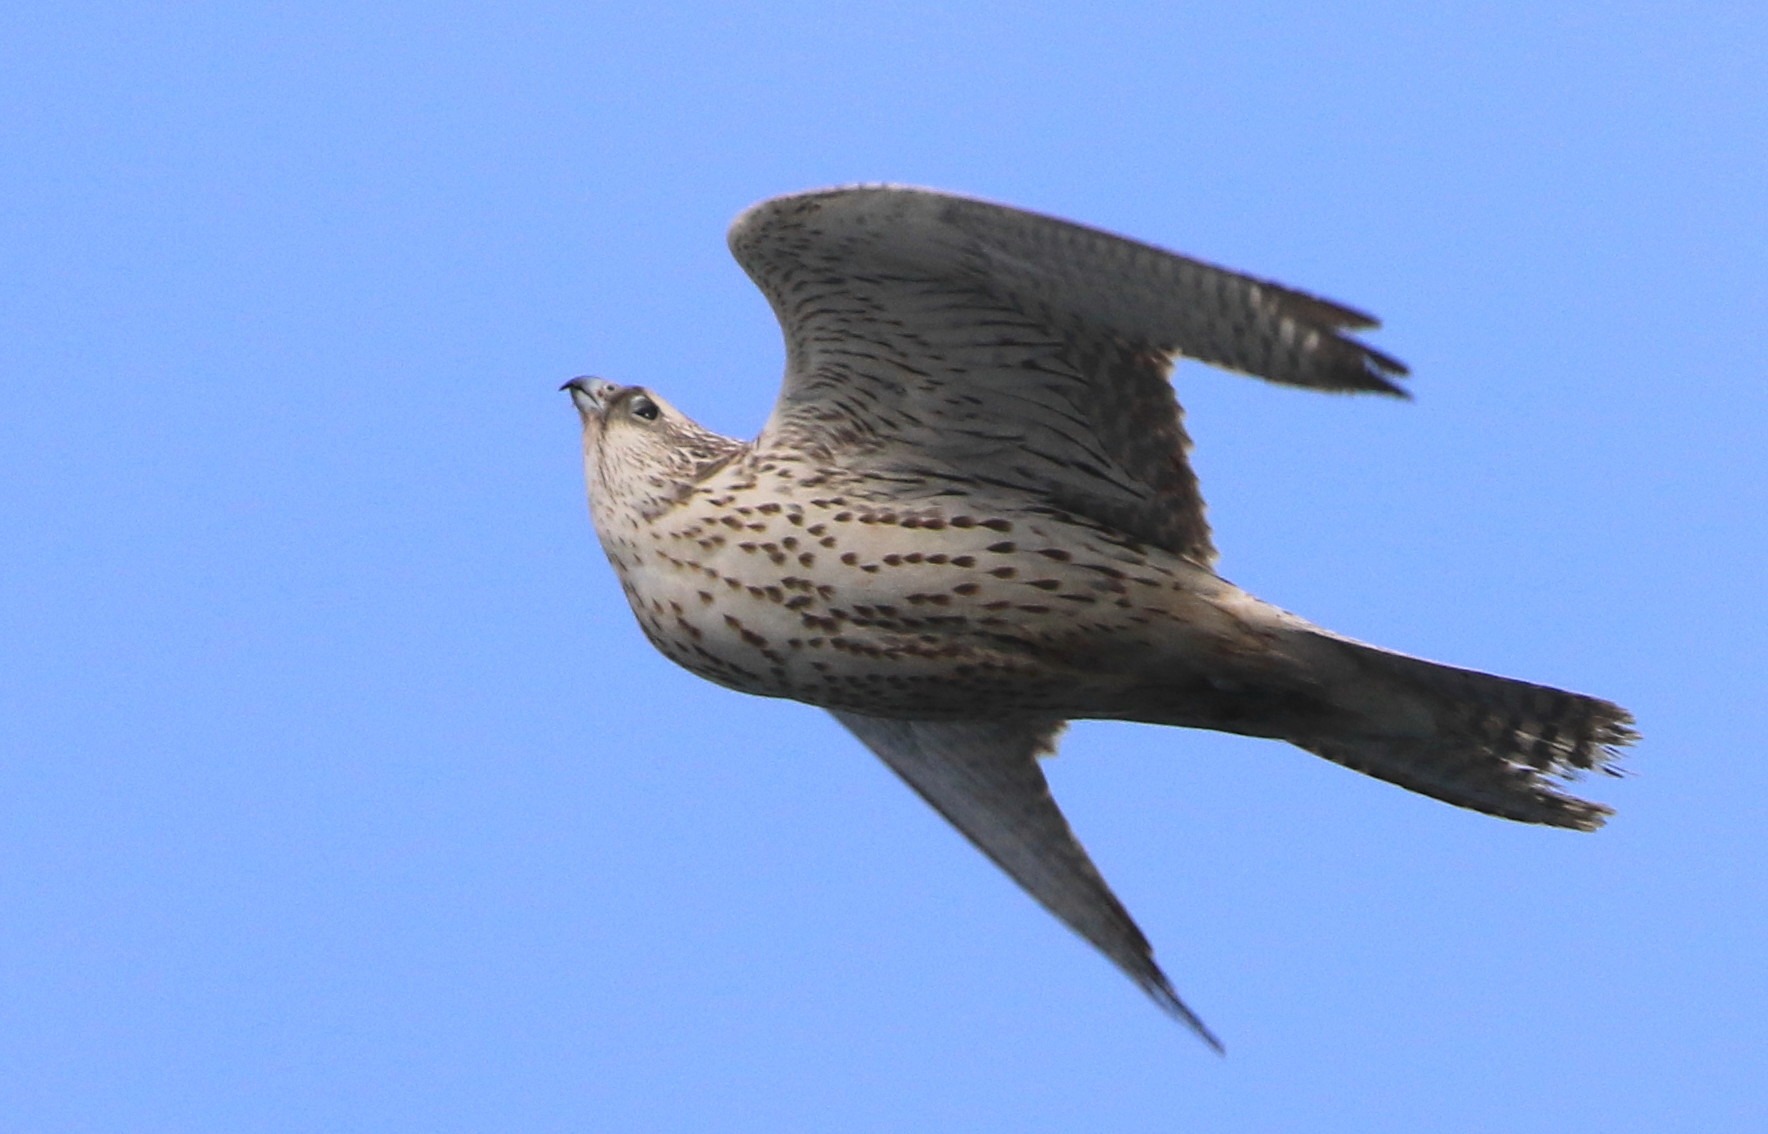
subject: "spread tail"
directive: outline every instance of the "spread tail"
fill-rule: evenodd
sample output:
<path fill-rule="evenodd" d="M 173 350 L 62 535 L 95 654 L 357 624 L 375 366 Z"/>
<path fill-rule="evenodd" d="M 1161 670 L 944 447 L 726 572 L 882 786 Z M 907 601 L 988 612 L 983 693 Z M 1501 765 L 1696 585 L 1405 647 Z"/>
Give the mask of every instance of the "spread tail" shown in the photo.
<path fill-rule="evenodd" d="M 1456 805 L 1515 820 L 1585 830 L 1599 828 L 1613 810 L 1562 791 L 1563 783 L 1591 770 L 1616 775 L 1620 750 L 1637 739 L 1631 714 L 1611 702 L 1544 686 L 1434 663 L 1320 634 L 1314 640 L 1330 644 L 1352 668 L 1347 675 L 1359 692 L 1360 711 L 1352 716 L 1367 723 L 1329 736 L 1296 736 L 1289 738 L 1300 747 L 1348 767 Z"/>

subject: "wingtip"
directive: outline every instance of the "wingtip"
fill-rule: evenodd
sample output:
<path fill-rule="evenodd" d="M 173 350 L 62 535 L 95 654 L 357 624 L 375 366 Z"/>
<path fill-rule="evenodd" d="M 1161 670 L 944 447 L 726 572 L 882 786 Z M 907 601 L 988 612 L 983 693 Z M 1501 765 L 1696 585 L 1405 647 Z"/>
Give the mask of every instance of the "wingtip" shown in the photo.
<path fill-rule="evenodd" d="M 1200 1017 L 1183 1002 L 1162 973 L 1158 980 L 1151 980 L 1144 984 L 1144 989 L 1168 1015 L 1183 1023 L 1218 1055 L 1225 1057 L 1226 1052 L 1225 1046 L 1218 1036 L 1204 1023 Z"/>

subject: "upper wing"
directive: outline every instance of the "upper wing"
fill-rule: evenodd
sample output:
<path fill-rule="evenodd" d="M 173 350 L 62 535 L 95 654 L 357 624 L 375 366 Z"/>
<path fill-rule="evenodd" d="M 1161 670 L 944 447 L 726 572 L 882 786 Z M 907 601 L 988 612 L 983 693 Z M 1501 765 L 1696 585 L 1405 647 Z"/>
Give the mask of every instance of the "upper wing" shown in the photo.
<path fill-rule="evenodd" d="M 1179 408 L 1168 380 L 1173 357 L 1183 355 L 1275 381 L 1320 389 L 1403 393 L 1393 382 L 1406 368 L 1340 332 L 1376 325 L 1367 315 L 1318 298 L 1054 218 L 924 190 L 881 187 L 828 190 L 772 199 L 749 209 L 731 226 L 731 250 L 770 301 L 786 335 L 787 371 L 782 396 L 757 445 L 832 455 L 884 478 L 934 475 L 1011 488 L 1206 564 L 1214 559 Z"/>
<path fill-rule="evenodd" d="M 1218 1052 L 1222 1044 L 1179 998 L 1153 957 L 1151 945 L 1110 889 L 1078 842 L 1050 793 L 1036 757 L 1052 751 L 1063 721 L 936 722 L 887 719 L 837 711 L 832 714 L 962 833 L 1051 912 L 1105 954 L 1165 1009 L 1185 1022 Z"/>

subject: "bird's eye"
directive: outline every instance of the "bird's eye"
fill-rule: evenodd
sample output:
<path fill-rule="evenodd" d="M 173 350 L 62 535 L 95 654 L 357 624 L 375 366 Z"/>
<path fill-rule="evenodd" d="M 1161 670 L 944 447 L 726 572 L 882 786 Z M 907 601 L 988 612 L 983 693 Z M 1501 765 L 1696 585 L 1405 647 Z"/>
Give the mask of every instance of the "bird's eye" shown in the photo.
<path fill-rule="evenodd" d="M 646 421 L 654 421 L 659 417 L 660 411 L 658 406 L 652 401 L 642 395 L 636 395 L 631 399 L 630 408 L 632 415 Z"/>

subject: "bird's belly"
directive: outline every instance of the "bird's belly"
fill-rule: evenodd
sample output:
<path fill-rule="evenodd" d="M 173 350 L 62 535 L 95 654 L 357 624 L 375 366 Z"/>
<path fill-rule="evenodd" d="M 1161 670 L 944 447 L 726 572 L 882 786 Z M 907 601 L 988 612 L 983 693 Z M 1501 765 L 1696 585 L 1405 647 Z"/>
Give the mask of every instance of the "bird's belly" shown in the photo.
<path fill-rule="evenodd" d="M 666 563 L 627 573 L 629 601 L 646 635 L 665 656 L 700 676 L 739 691 L 880 715 L 965 716 L 974 714 L 977 697 L 1047 704 L 1053 691 L 1073 682 L 1052 670 L 1001 612 L 963 610 L 931 602 L 922 591 L 906 590 L 874 579 L 835 585 L 745 569 L 743 564 L 708 562 L 695 572 Z"/>
<path fill-rule="evenodd" d="M 634 612 L 650 639 L 665 655 L 702 677 L 745 692 L 877 715 L 961 718 L 1011 711 L 1108 716 L 1112 697 L 1157 653 L 1170 656 L 1189 633 L 1208 638 L 1211 629 L 1175 615 L 1174 597 L 1185 598 L 1171 570 L 1059 548 L 1037 525 L 1023 523 L 1017 532 L 946 530 L 840 533 L 834 542 L 796 529 L 756 531 L 756 540 L 700 541 L 690 548 L 666 538 L 621 559 L 622 577 Z"/>

